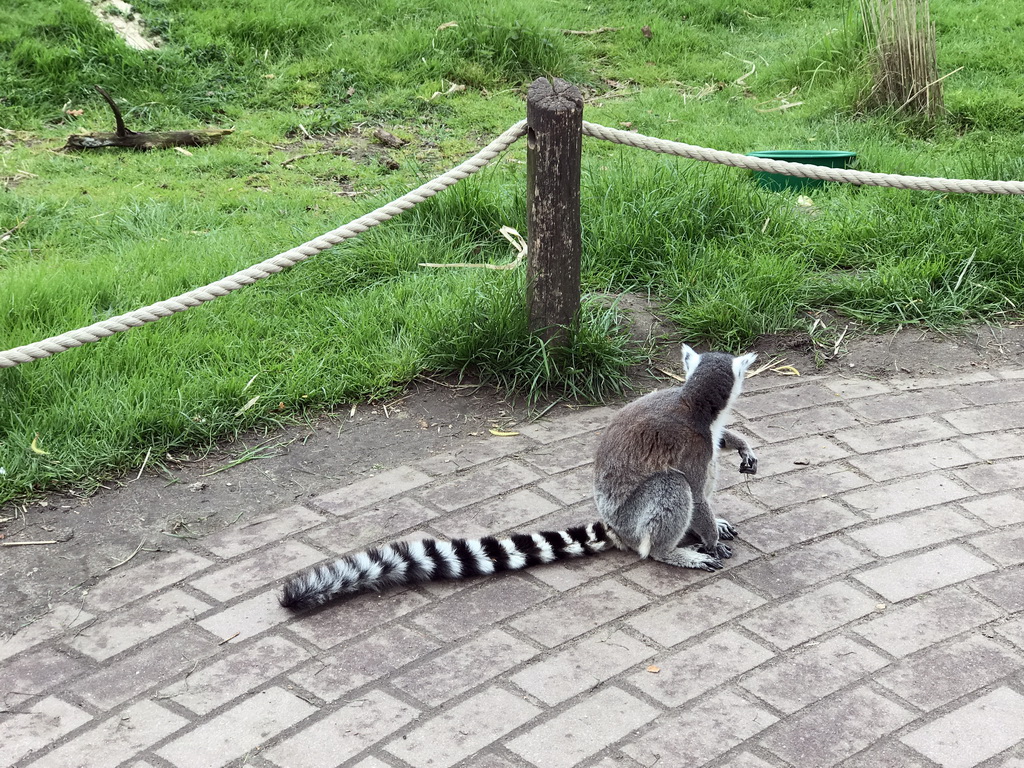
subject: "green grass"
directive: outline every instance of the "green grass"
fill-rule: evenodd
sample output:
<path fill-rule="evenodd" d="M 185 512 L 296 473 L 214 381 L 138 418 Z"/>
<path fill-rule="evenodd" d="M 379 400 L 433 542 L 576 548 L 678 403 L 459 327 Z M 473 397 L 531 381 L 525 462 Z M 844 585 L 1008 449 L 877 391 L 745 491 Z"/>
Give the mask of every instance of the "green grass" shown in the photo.
<path fill-rule="evenodd" d="M 844 0 L 779 0 L 670 2 L 525 0 L 503 3 L 390 0 L 315 5 L 288 0 L 140 0 L 138 8 L 167 43 L 158 53 L 132 52 L 96 21 L 81 0 L 10 0 L 0 12 L 0 178 L 0 236 L 14 229 L 0 245 L 0 349 L 24 344 L 193 289 L 335 228 L 456 164 L 524 114 L 524 86 L 538 75 L 565 75 L 584 89 L 590 121 L 723 149 L 854 149 L 864 170 L 971 178 L 1024 178 L 1020 147 L 1024 132 L 1024 9 L 1000 0 L 934 0 L 941 73 L 965 67 L 945 81 L 948 116 L 932 126 L 855 110 L 866 79 L 859 22 Z M 418 262 L 507 262 L 514 254 L 496 230 L 507 223 L 525 233 L 523 143 L 495 165 L 404 215 L 291 270 L 200 308 L 56 357 L 0 372 L 0 502 L 70 482 L 88 486 L 115 471 L 187 446 L 199 448 L 248 428 L 271 428 L 340 403 L 390 396 L 421 371 L 459 371 L 531 394 L 596 399 L 622 388 L 626 367 L 644 353 L 628 346 L 616 308 L 587 300 L 577 341 L 569 351 L 545 348 L 525 331 L 522 272 L 420 269 Z M 1016 313 L 1024 300 L 1021 200 L 835 186 L 812 193 L 817 216 L 806 216 L 790 194 L 766 193 L 741 172 L 587 140 L 583 155 L 584 290 L 589 294 L 635 291 L 656 295 L 687 338 L 738 351 L 762 334 L 804 327 L 810 309 L 842 314 L 875 329 L 910 323 L 941 327 Z M 112 118 L 92 85 L 101 84 L 122 103 L 129 129 L 162 130 L 205 126 L 233 127 L 236 132 L 217 147 L 179 152 L 54 154 L 68 133 L 112 129 Z M 411 141 L 403 150 L 387 150 L 401 168 L 387 171 L 369 134 L 378 125 Z M 560 32 L 622 26 L 621 31 L 581 37 Z M 772 112 L 782 97 L 802 105 Z"/>

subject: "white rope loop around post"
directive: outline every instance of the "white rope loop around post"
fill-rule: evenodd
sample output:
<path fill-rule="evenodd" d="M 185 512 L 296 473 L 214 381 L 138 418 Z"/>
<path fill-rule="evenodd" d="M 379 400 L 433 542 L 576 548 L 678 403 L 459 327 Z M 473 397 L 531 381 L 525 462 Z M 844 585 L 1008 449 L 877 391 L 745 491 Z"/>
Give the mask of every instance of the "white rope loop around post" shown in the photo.
<path fill-rule="evenodd" d="M 929 177 L 921 177 L 859 171 L 765 159 L 655 138 L 632 132 L 614 129 L 584 121 L 583 130 L 587 136 L 653 151 L 740 168 L 806 178 L 874 186 L 954 193 L 1024 195 L 1024 181 L 963 180 Z"/>
<path fill-rule="evenodd" d="M 41 341 L 0 352 L 0 368 L 15 366 L 54 355 L 160 319 L 207 302 L 282 271 L 398 215 L 480 170 L 526 133 L 526 120 L 512 126 L 478 153 L 455 168 L 370 213 L 305 243 L 215 282 L 169 299 L 62 334 Z"/>

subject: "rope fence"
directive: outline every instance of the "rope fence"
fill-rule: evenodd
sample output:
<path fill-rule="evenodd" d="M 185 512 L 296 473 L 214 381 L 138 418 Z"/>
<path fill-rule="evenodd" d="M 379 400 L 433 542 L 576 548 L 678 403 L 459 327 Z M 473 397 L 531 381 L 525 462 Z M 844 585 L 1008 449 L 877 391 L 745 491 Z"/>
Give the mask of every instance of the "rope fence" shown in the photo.
<path fill-rule="evenodd" d="M 515 124 L 475 155 L 458 166 L 374 211 L 305 243 L 222 279 L 172 298 L 65 333 L 41 341 L 0 352 L 0 368 L 12 367 L 60 353 L 195 307 L 284 270 L 400 214 L 480 170 L 527 133 L 526 120 Z M 1024 195 L 1024 181 L 962 180 L 867 172 L 772 160 L 705 148 L 611 128 L 583 121 L 583 133 L 594 138 L 652 151 L 755 171 L 761 171 L 805 178 L 863 185 L 951 193 Z"/>

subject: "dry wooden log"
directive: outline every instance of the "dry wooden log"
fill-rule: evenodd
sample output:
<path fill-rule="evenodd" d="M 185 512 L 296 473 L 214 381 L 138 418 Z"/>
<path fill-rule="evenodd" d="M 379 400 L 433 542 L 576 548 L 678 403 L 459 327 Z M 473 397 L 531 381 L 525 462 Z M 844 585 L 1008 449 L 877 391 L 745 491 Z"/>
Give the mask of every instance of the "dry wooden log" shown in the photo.
<path fill-rule="evenodd" d="M 219 142 L 223 137 L 232 133 L 232 129 L 205 129 L 157 132 L 137 132 L 127 129 L 118 106 L 105 90 L 99 86 L 94 86 L 112 109 L 115 120 L 115 132 L 101 132 L 69 136 L 63 149 L 92 149 L 104 147 L 119 147 L 139 150 L 162 149 L 178 147 L 193 147 L 209 145 Z"/>

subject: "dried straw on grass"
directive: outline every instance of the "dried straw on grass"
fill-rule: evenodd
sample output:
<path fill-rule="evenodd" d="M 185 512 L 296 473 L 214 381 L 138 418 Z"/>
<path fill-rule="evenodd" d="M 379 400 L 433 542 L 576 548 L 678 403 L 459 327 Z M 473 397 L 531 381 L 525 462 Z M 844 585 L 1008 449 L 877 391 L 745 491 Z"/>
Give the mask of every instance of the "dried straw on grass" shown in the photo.
<path fill-rule="evenodd" d="M 942 83 L 938 75 L 935 24 L 930 20 L 929 0 L 861 0 L 861 10 L 867 38 L 872 44 L 873 86 L 863 99 L 864 106 L 871 108 L 891 108 L 933 118 L 943 111 Z"/>

